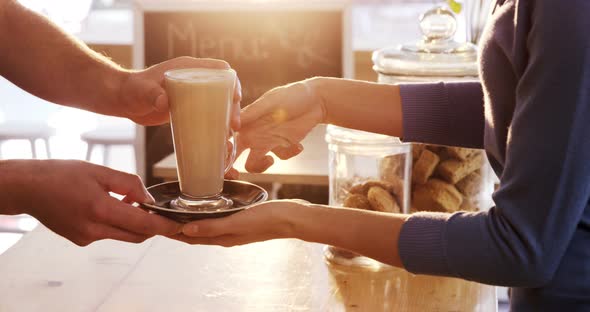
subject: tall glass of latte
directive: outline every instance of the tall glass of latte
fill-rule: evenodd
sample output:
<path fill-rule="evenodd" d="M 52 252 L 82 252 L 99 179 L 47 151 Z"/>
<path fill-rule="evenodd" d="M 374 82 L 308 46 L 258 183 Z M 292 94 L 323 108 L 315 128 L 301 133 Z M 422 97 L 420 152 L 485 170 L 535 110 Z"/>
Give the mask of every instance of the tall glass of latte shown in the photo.
<path fill-rule="evenodd" d="M 234 90 L 237 78 L 235 70 L 194 68 L 172 70 L 165 73 L 165 85 L 169 100 L 172 131 L 177 163 L 178 176 L 182 195 L 171 203 L 174 209 L 212 211 L 224 209 L 233 206 L 231 200 L 221 196 L 224 182 L 224 175 L 231 167 L 235 158 L 235 144 L 228 164 L 226 167 L 228 134 L 232 132 L 229 126 L 230 110 L 233 100 Z"/>

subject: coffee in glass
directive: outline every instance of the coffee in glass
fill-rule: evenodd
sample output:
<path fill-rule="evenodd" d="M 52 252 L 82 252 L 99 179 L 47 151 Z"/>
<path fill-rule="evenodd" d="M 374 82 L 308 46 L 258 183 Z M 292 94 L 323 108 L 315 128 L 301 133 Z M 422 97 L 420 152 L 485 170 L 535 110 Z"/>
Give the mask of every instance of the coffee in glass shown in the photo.
<path fill-rule="evenodd" d="M 198 210 L 209 211 L 230 208 L 233 204 L 231 200 L 220 195 L 223 188 L 224 176 L 231 167 L 235 158 L 235 143 L 228 163 L 226 167 L 228 134 L 233 132 L 229 126 L 230 114 L 237 77 L 235 71 L 231 69 L 214 69 L 192 68 L 172 70 L 165 73 L 165 85 L 169 100 L 171 122 L 178 174 L 182 195 L 171 203 L 174 208 L 184 210 Z"/>

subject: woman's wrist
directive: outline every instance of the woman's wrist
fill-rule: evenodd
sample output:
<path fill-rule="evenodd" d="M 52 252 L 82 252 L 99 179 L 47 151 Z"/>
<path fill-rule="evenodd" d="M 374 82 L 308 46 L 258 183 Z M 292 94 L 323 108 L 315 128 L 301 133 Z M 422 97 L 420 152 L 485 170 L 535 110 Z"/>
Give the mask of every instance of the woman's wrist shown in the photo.
<path fill-rule="evenodd" d="M 287 232 L 285 237 L 298 239 L 310 242 L 319 243 L 330 244 L 334 243 L 332 237 L 330 225 L 328 222 L 332 208 L 326 206 L 313 204 L 308 202 L 300 201 L 291 205 L 286 209 L 282 210 L 283 216 L 286 225 L 284 227 Z"/>
<path fill-rule="evenodd" d="M 398 85 L 381 84 L 364 81 L 325 77 L 316 77 L 305 81 L 312 96 L 312 101 L 322 109 L 323 113 L 322 123 L 335 125 L 343 127 L 395 136 L 401 136 L 403 127 L 400 90 Z"/>
<path fill-rule="evenodd" d="M 287 200 L 282 202 L 287 205 L 276 210 L 275 217 L 278 221 L 276 230 L 279 237 L 290 238 L 303 239 L 304 225 L 311 220 L 306 220 L 309 213 L 309 204 L 303 201 L 295 200 Z"/>
<path fill-rule="evenodd" d="M 327 104 L 324 97 L 322 95 L 322 86 L 326 83 L 326 78 L 322 77 L 315 77 L 303 81 L 303 85 L 305 86 L 306 90 L 311 102 L 313 103 L 313 106 L 317 106 L 321 109 L 322 115 L 320 123 L 328 123 L 329 117 L 329 113 L 327 109 Z"/>

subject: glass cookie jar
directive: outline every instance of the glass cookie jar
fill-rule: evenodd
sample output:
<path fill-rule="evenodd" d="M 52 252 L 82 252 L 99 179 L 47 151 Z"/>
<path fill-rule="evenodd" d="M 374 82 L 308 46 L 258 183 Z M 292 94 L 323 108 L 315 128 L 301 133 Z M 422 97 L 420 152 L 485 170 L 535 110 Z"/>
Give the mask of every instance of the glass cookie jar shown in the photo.
<path fill-rule="evenodd" d="M 411 195 L 410 211 L 434 211 L 447 212 L 488 210 L 492 205 L 492 197 L 495 178 L 483 150 L 423 144 L 412 144 Z M 419 24 L 424 37 L 420 40 L 396 47 L 385 48 L 374 52 L 373 57 L 374 69 L 378 74 L 380 83 L 397 84 L 404 83 L 478 81 L 477 49 L 473 44 L 466 42 L 461 43 L 453 40 L 457 25 L 455 17 L 451 11 L 443 7 L 436 7 L 422 14 Z"/>
<path fill-rule="evenodd" d="M 329 125 L 327 129 L 326 139 L 329 150 L 329 180 L 330 205 L 391 213 L 407 213 L 409 209 L 409 190 L 412 158 L 410 144 L 402 143 L 398 138 Z M 325 251 L 325 259 L 339 264 L 372 267 L 384 267 L 385 265 L 377 261 L 334 246 L 326 246 Z"/>

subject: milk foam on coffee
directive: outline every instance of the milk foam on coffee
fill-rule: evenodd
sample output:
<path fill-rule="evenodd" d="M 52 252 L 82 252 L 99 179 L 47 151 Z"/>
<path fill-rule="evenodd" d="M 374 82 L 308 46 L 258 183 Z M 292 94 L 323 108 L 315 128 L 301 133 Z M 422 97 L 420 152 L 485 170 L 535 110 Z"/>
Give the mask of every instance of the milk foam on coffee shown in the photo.
<path fill-rule="evenodd" d="M 169 100 L 171 121 L 181 192 L 192 197 L 205 197 L 218 195 L 222 191 L 225 166 L 227 137 L 229 127 L 230 109 L 232 104 L 236 75 L 233 70 L 197 69 L 183 69 L 166 72 L 166 87 Z"/>

